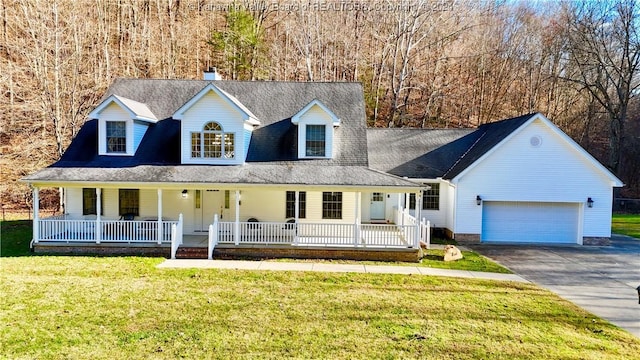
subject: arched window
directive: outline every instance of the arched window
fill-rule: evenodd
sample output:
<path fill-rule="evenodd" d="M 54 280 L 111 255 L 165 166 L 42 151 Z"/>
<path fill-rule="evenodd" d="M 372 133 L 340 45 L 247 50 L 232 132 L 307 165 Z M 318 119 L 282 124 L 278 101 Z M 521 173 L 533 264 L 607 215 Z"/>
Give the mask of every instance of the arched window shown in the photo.
<path fill-rule="evenodd" d="M 209 122 L 204 125 L 202 132 L 191 132 L 191 158 L 216 158 L 233 159 L 235 156 L 235 138 L 234 133 L 225 133 L 221 125 L 216 122 Z"/>

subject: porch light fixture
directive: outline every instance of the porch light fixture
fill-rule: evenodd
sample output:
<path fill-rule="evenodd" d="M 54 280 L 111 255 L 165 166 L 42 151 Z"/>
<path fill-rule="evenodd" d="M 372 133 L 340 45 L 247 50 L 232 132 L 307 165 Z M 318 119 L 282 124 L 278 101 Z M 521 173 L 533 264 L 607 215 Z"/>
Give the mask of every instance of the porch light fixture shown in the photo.
<path fill-rule="evenodd" d="M 640 303 L 640 287 L 639 285 L 636 289 L 638 293 L 639 299 L 639 305 Z"/>
<path fill-rule="evenodd" d="M 478 196 L 477 194 L 476 199 L 476 203 L 479 207 L 482 203 L 482 199 L 479 194 Z"/>
<path fill-rule="evenodd" d="M 594 207 L 593 206 L 594 201 L 593 200 L 591 197 L 588 197 L 587 202 L 587 206 L 590 208 Z"/>
<path fill-rule="evenodd" d="M 188 190 L 184 189 L 181 194 L 183 199 L 186 199 L 188 196 Z"/>

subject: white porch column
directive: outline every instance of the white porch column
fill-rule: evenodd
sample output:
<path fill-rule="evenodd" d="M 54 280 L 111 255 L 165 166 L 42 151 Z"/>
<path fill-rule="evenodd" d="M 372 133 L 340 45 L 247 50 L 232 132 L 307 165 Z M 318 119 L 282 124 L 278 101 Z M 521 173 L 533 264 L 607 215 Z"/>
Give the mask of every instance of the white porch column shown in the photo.
<path fill-rule="evenodd" d="M 415 209 L 416 229 L 416 236 L 415 241 L 418 245 L 419 247 L 419 241 L 421 234 L 421 226 L 420 221 L 421 221 L 422 199 L 422 190 L 421 190 L 415 195 L 416 199 Z"/>
<path fill-rule="evenodd" d="M 299 203 L 299 191 L 295 191 L 295 210 L 294 208 L 295 213 L 294 215 L 295 223 L 297 224 L 299 220 L 299 208 L 300 210 Z"/>
<path fill-rule="evenodd" d="M 157 245 L 161 245 L 163 237 L 162 211 L 163 205 L 162 207 L 163 202 L 162 195 L 163 193 L 161 188 L 158 188 L 157 191 Z"/>
<path fill-rule="evenodd" d="M 239 245 L 240 241 L 240 225 L 239 221 L 240 211 L 240 191 L 236 189 L 235 194 L 235 224 L 234 239 L 235 245 Z"/>
<path fill-rule="evenodd" d="M 101 200 L 101 188 L 96 187 L 98 188 L 95 189 L 96 195 L 96 214 L 95 233 L 96 243 L 100 245 L 102 232 L 101 229 L 101 207 L 102 209 Z"/>
<path fill-rule="evenodd" d="M 299 240 L 298 233 L 297 229 L 299 221 L 299 208 L 300 210 L 299 201 L 299 191 L 295 191 L 294 196 L 295 196 L 295 200 L 294 211 L 295 212 L 294 217 L 295 224 L 294 227 L 295 231 L 294 234 L 294 244 L 298 245 L 299 244 Z"/>
<path fill-rule="evenodd" d="M 34 243 L 38 243 L 39 239 L 39 188 L 37 187 L 33 187 L 33 224 L 32 222 L 33 230 L 33 237 Z"/>
<path fill-rule="evenodd" d="M 361 218 L 360 210 L 361 196 L 361 192 L 355 192 L 354 195 L 355 195 L 354 218 L 354 245 L 357 246 L 359 245 L 361 237 Z"/>

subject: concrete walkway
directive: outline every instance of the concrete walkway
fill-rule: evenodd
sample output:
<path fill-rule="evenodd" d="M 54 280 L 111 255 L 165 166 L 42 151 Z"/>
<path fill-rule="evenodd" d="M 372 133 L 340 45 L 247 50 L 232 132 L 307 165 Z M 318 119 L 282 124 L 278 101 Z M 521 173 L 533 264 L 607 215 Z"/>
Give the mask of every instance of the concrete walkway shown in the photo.
<path fill-rule="evenodd" d="M 640 337 L 640 308 L 636 287 L 640 285 L 640 240 L 621 235 L 612 235 L 611 246 L 533 246 L 511 245 L 476 245 L 472 247 L 474 251 L 486 256 L 506 267 L 530 281 L 555 293 L 563 298 L 608 321 Z"/>
<path fill-rule="evenodd" d="M 343 273 L 347 272 L 362 273 L 373 273 L 438 276 L 506 281 L 525 282 L 530 282 L 517 275 L 513 274 L 503 274 L 497 273 L 442 269 L 414 266 L 396 266 L 353 264 L 338 264 L 314 262 L 285 262 L 263 261 L 223 260 L 178 259 L 172 260 L 169 259 L 158 265 L 158 268 L 192 268 L 215 269 L 255 270 L 278 271 L 300 271 L 323 272 L 332 272 Z"/>

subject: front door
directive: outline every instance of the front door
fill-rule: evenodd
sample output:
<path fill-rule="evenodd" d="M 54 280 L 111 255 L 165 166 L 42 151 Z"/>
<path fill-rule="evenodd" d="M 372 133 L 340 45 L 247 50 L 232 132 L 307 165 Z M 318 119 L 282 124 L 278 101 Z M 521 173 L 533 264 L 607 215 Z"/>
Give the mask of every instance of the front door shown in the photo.
<path fill-rule="evenodd" d="M 370 210 L 370 216 L 371 220 L 385 220 L 385 198 L 384 193 L 375 192 L 371 193 Z"/>
<path fill-rule="evenodd" d="M 216 213 L 220 214 L 222 203 L 222 192 L 217 190 L 195 190 L 194 207 L 194 230 L 197 232 L 207 232 L 209 225 L 213 223 L 214 216 Z"/>

